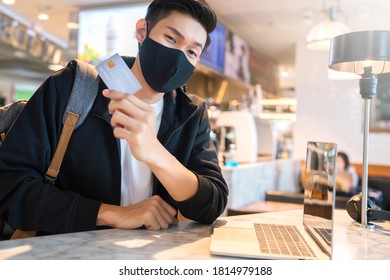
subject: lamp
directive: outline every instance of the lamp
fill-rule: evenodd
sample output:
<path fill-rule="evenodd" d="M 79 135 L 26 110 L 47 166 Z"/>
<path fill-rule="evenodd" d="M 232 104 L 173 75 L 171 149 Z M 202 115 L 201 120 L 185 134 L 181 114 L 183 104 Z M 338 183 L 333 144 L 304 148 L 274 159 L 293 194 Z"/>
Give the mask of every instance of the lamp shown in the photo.
<path fill-rule="evenodd" d="M 314 26 L 310 31 L 307 36 L 306 40 L 306 44 L 307 48 L 311 50 L 322 51 L 329 51 L 330 42 L 331 38 L 335 37 L 335 36 L 350 32 L 350 28 L 342 22 L 337 20 L 337 13 L 340 9 L 336 6 L 331 6 L 328 11 L 328 18 L 324 21 Z"/>
<path fill-rule="evenodd" d="M 17 2 L 14 0 L 3 0 L 2 2 L 7 5 L 13 5 Z"/>
<path fill-rule="evenodd" d="M 382 73 L 386 73 L 390 72 L 390 31 L 360 31 L 339 35 L 331 40 L 329 60 L 329 68 L 337 71 L 354 73 L 362 77 L 359 82 L 360 88 L 360 93 L 365 102 L 364 117 L 363 161 L 362 190 L 361 225 L 364 227 L 373 227 L 373 225 L 368 225 L 367 221 L 368 181 L 368 153 L 369 139 L 368 140 L 369 131 L 370 100 L 376 95 L 378 80 L 378 75 Z"/>

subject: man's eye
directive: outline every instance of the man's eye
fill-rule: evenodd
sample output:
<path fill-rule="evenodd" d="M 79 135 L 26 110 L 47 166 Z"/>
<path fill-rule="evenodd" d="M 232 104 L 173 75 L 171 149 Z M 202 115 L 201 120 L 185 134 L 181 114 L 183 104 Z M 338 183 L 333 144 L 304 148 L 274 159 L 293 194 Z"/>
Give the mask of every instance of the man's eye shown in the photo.
<path fill-rule="evenodd" d="M 194 58 L 197 58 L 198 56 L 198 54 L 196 52 L 192 50 L 189 50 L 187 51 L 190 56 Z"/>
<path fill-rule="evenodd" d="M 171 36 L 167 35 L 165 36 L 167 40 L 173 43 L 176 43 L 175 39 Z"/>

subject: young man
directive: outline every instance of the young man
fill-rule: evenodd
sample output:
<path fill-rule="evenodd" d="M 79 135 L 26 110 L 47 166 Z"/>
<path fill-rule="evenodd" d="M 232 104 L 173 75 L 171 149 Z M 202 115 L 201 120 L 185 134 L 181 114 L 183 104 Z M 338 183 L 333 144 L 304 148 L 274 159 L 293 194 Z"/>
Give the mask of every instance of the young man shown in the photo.
<path fill-rule="evenodd" d="M 219 167 L 215 149 L 210 139 L 210 127 L 205 103 L 199 98 L 186 94 L 180 87 L 188 80 L 199 60 L 200 55 L 210 42 L 209 34 L 216 26 L 216 16 L 204 0 L 155 0 L 150 5 L 145 19 L 140 19 L 136 25 L 136 37 L 139 42 L 139 52 L 136 58 L 128 61 L 129 66 L 143 88 L 132 95 L 106 89 L 101 81 L 98 94 L 89 114 L 81 126 L 74 131 L 62 164 L 60 173 L 54 186 L 45 181 L 44 175 L 55 150 L 62 127 L 62 118 L 75 74 L 74 66 L 70 66 L 50 77 L 37 91 L 26 106 L 12 132 L 7 137 L 0 148 L 0 219 L 6 220 L 14 227 L 26 230 L 35 230 L 42 234 L 92 230 L 102 226 L 131 229 L 143 226 L 152 230 L 165 229 L 177 223 L 177 211 L 187 218 L 210 225 L 226 208 L 228 190 Z"/>

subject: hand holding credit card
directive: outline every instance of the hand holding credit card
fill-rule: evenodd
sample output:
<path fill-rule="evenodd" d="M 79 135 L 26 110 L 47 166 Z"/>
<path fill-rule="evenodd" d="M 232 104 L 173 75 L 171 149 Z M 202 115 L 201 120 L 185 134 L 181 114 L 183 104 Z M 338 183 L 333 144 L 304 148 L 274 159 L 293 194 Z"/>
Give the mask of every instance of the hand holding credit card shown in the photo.
<path fill-rule="evenodd" d="M 96 66 L 96 70 L 98 71 L 99 75 L 109 89 L 114 90 L 125 93 L 133 94 L 142 88 L 140 84 L 134 75 L 121 57 L 117 53 L 103 61 Z"/>

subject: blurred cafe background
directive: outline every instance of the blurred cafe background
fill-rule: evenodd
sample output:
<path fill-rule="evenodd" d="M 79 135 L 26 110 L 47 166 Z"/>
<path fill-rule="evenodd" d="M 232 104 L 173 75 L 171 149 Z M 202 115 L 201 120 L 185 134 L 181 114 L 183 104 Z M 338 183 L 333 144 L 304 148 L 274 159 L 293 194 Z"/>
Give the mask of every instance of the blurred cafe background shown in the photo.
<path fill-rule="evenodd" d="M 329 38 L 344 33 L 363 30 L 390 30 L 388 15 L 390 0 L 272 0 L 207 0 L 218 15 L 218 26 L 211 36 L 212 42 L 206 52 L 202 54 L 200 64 L 187 84 L 188 91 L 197 94 L 207 101 L 212 128 L 211 135 L 218 151 L 221 167 L 230 189 L 228 209 L 230 213 L 251 211 L 254 204 L 270 199 L 272 194 L 282 200 L 291 194 L 294 202 L 302 200 L 302 167 L 306 154 L 307 141 L 336 142 L 339 150 L 347 154 L 361 181 L 363 150 L 363 103 L 359 93 L 358 76 L 343 76 L 328 70 Z M 28 99 L 48 76 L 65 66 L 70 59 L 78 58 L 94 64 L 117 52 L 122 55 L 134 56 L 138 48 L 134 35 L 135 22 L 144 16 L 149 1 L 129 0 L 0 0 L 0 105 L 20 99 Z M 383 209 L 390 210 L 390 89 L 390 77 L 384 74 L 379 77 L 378 92 L 372 102 L 370 121 L 369 184 L 372 196 L 376 196 Z M 272 204 L 269 208 L 254 209 L 260 211 L 273 211 Z"/>

